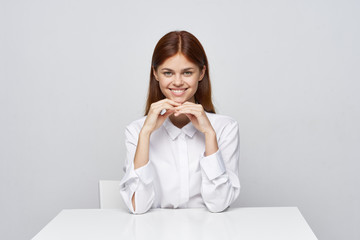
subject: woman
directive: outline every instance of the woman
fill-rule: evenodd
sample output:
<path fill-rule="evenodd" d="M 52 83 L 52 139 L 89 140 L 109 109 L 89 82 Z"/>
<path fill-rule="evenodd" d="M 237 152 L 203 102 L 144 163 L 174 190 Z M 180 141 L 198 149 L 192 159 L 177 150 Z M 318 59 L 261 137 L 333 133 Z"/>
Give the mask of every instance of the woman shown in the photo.
<path fill-rule="evenodd" d="M 232 118 L 216 114 L 211 99 L 211 89 L 208 62 L 204 49 L 196 37 L 185 31 L 173 31 L 162 37 L 157 44 L 153 54 L 147 103 L 144 117 L 131 123 L 125 129 L 127 154 L 124 168 L 125 174 L 120 184 L 121 194 L 127 206 L 132 213 L 145 213 L 151 208 L 188 208 L 207 207 L 210 212 L 220 212 L 227 208 L 238 196 L 240 191 L 240 185 L 238 176 L 239 142 L 238 123 Z"/>

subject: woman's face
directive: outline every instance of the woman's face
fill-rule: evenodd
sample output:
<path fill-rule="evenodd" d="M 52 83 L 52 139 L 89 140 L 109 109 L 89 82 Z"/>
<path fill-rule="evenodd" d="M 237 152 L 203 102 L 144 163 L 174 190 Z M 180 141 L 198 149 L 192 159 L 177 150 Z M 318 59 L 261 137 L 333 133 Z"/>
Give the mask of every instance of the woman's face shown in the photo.
<path fill-rule="evenodd" d="M 179 103 L 183 103 L 189 101 L 195 103 L 195 99 L 194 96 L 197 90 L 198 86 L 198 82 L 202 80 L 204 76 L 205 72 L 205 65 L 201 71 L 197 65 L 191 62 L 182 54 L 178 53 L 164 61 L 164 63 L 159 66 L 156 71 L 152 69 L 156 79 L 159 83 L 160 88 L 165 97 Z"/>

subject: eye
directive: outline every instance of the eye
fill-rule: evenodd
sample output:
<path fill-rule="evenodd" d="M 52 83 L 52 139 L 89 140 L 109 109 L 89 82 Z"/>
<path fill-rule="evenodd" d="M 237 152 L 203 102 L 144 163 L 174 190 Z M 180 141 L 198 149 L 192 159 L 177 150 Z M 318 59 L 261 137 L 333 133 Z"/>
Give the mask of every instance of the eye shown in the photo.
<path fill-rule="evenodd" d="M 163 72 L 163 74 L 167 77 L 168 77 L 172 76 L 172 72 Z"/>
<path fill-rule="evenodd" d="M 192 72 L 191 71 L 188 71 L 184 72 L 184 75 L 187 76 L 191 76 L 192 74 Z"/>

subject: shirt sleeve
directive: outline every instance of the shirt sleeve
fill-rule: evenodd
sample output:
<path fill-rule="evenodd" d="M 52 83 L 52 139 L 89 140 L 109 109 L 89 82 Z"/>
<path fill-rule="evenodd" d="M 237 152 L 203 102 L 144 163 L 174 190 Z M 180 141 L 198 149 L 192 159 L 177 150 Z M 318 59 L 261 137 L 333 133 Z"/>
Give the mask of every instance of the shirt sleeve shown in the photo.
<path fill-rule="evenodd" d="M 213 154 L 205 157 L 204 154 L 200 162 L 202 176 L 201 193 L 206 206 L 211 212 L 220 212 L 224 210 L 232 203 L 236 200 L 240 192 L 240 183 L 238 175 L 238 171 L 240 151 L 239 127 L 237 122 L 233 121 L 225 126 L 218 139 L 219 150 Z"/>
<path fill-rule="evenodd" d="M 138 133 L 133 129 L 129 125 L 125 131 L 125 135 L 126 155 L 125 164 L 123 169 L 125 173 L 120 183 L 120 192 L 122 197 L 124 201 L 131 213 L 138 214 L 144 213 L 148 211 L 151 207 L 154 200 L 155 194 L 153 183 L 154 170 L 151 162 L 149 161 L 146 165 L 136 169 L 134 169 L 134 158 L 137 146 Z M 132 197 L 135 193 L 135 211 L 133 208 L 132 201 Z"/>

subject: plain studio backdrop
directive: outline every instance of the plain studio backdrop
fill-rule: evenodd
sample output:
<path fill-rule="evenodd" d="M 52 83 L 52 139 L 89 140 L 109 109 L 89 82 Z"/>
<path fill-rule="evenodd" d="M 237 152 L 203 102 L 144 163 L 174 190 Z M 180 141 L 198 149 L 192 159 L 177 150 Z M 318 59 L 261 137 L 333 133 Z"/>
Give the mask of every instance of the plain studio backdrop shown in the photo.
<path fill-rule="evenodd" d="M 360 46 L 360 1 L 265 1 L 225 1 L 221 0 L 169 1 L 117 1 L 113 0 L 49 1 L 20 1 L 0 0 L 0 7 L 0 219 L 0 239 L 30 239 L 64 208 L 95 208 L 99 207 L 98 184 L 99 179 L 120 180 L 123 175 L 122 169 L 124 157 L 124 128 L 130 122 L 143 116 L 149 77 L 152 52 L 158 40 L 171 30 L 186 30 L 194 34 L 202 43 L 208 55 L 215 107 L 218 113 L 231 116 L 239 122 L 241 138 L 240 176 L 242 191 L 234 206 L 297 206 L 319 239 L 334 240 L 360 240 L 360 173 L 360 105 Z"/>

